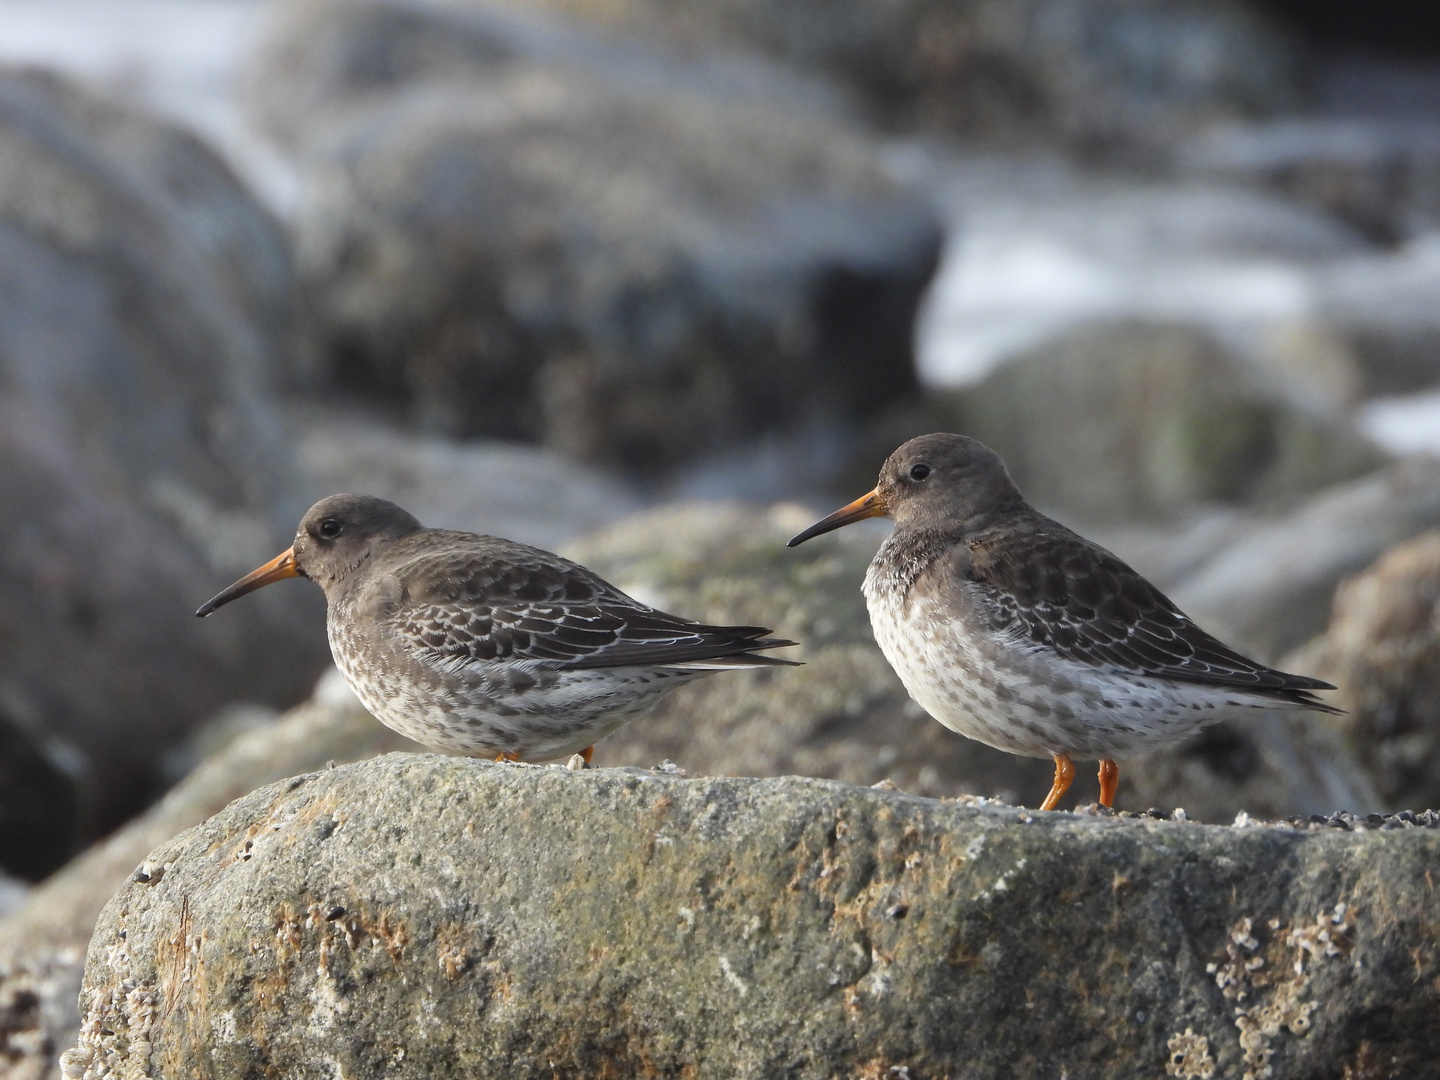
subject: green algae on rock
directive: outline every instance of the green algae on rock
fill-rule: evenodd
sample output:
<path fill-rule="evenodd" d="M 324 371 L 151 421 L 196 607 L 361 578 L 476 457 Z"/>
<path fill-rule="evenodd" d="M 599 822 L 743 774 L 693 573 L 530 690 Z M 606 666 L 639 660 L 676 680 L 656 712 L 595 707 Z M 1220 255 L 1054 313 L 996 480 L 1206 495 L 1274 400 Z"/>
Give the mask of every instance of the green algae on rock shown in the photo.
<path fill-rule="evenodd" d="M 1430 1066 L 1440 1026 L 1440 933 L 1432 892 L 1440 831 L 1394 820 L 1386 830 L 1205 826 L 1132 817 L 1102 818 L 943 802 L 814 779 L 684 779 L 667 773 L 503 765 L 436 756 L 394 755 L 265 786 L 156 850 L 102 913 L 88 955 L 80 1044 L 63 1057 L 66 1076 L 685 1077 L 1070 1077 L 1418 1075 Z"/>

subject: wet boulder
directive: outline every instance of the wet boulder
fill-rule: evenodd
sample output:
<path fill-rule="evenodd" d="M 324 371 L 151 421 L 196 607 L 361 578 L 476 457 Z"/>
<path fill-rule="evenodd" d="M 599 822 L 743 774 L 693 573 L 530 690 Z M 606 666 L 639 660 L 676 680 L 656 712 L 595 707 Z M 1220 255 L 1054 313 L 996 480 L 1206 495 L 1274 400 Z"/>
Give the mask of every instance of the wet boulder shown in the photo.
<path fill-rule="evenodd" d="M 864 417 L 913 391 L 912 318 L 938 253 L 939 229 L 928 204 L 898 181 L 878 143 L 833 91 L 754 57 L 702 54 L 608 35 L 584 24 L 501 6 L 295 0 L 257 63 L 253 112 L 304 176 L 312 198 L 297 216 L 300 258 L 333 374 L 343 384 L 409 401 L 412 420 L 435 432 L 540 440 L 573 456 L 657 475 L 695 457 L 780 428 Z"/>
<path fill-rule="evenodd" d="M 223 626 L 201 627 L 192 616 L 198 602 L 275 551 L 302 511 L 271 392 L 291 368 L 282 326 L 274 319 L 290 282 L 285 241 L 277 226 L 199 141 L 171 125 L 117 108 L 52 76 L 0 70 L 0 506 L 0 693 L 0 863 L 27 877 L 39 876 L 153 796 L 157 752 L 227 701 L 240 697 L 278 702 L 300 699 L 317 672 L 324 644 L 303 626 L 316 607 L 297 595 L 266 598 Z"/>
<path fill-rule="evenodd" d="M 1044 140 L 1091 152 L 1155 152 L 1216 121 L 1269 115 L 1304 100 L 1300 48 L 1252 5 L 1202 0 L 1155 4 L 1139 0 L 848 0 L 820 3 L 808 0 L 777 5 L 760 0 L 602 0 L 526 0 L 531 5 L 572 11 L 648 34 L 662 31 L 693 44 L 747 43 L 796 64 L 842 80 L 897 126 L 927 126 L 1002 143 Z"/>
<path fill-rule="evenodd" d="M 1091 521 L 1172 516 L 1203 503 L 1283 504 L 1378 468 L 1387 460 L 1339 409 L 1324 407 L 1291 391 L 1288 381 L 1228 349 L 1219 337 L 1193 325 L 1135 320 L 1098 320 L 1063 331 L 1010 359 L 978 383 L 952 394 L 952 427 L 996 448 L 1029 500 Z"/>
<path fill-rule="evenodd" d="M 1356 756 L 1364 763 L 1388 809 L 1440 804 L 1440 532 L 1432 530 L 1387 550 L 1370 568 L 1343 583 L 1336 594 L 1330 624 L 1324 635 L 1298 650 L 1293 659 L 1341 688 L 1334 701 L 1348 712 L 1339 725 Z"/>

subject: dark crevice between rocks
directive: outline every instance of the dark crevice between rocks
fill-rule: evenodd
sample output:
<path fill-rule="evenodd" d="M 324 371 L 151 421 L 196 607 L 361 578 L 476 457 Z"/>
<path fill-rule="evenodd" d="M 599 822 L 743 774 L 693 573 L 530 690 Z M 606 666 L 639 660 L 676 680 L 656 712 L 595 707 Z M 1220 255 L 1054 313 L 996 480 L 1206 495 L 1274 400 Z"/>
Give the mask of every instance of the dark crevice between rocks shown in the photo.
<path fill-rule="evenodd" d="M 13 985 L 0 987 L 0 1067 L 17 1067 L 27 1058 L 35 1055 L 34 1041 L 41 1030 L 41 999 L 29 988 Z M 45 1056 L 54 1055 L 54 1046 L 52 1040 L 42 1037 Z"/>
<path fill-rule="evenodd" d="M 78 848 L 79 840 L 80 793 L 76 791 L 73 780 L 14 723 L 0 711 L 0 866 L 13 875 L 36 882 L 57 868 Z"/>
<path fill-rule="evenodd" d="M 1313 46 L 1330 50 L 1362 51 L 1411 58 L 1440 59 L 1440 5 L 1412 0 L 1377 0 L 1362 4 L 1349 0 L 1256 0 L 1256 8 L 1295 30 Z"/>

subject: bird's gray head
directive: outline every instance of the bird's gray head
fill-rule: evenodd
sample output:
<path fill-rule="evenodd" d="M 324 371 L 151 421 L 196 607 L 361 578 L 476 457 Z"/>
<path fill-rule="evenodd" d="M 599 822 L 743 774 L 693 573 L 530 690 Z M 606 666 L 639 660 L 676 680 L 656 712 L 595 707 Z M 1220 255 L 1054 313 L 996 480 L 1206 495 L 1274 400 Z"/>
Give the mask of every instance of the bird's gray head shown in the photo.
<path fill-rule="evenodd" d="M 289 549 L 221 592 L 195 613 L 202 617 L 244 594 L 287 577 L 305 576 L 320 585 L 329 595 L 385 544 L 423 529 L 413 516 L 393 503 L 369 495 L 339 494 L 320 500 L 307 511 L 299 526 L 294 543 Z"/>
<path fill-rule="evenodd" d="M 365 495 L 341 494 L 328 497 L 316 503 L 303 517 L 291 549 L 298 573 L 327 589 L 349 577 L 383 545 L 421 530 L 421 523 L 400 507 L 385 500 Z"/>
<path fill-rule="evenodd" d="M 868 517 L 889 516 L 901 527 L 932 527 L 949 532 L 978 530 L 998 516 L 1021 509 L 1025 504 L 999 456 L 979 441 L 959 434 L 922 435 L 903 444 L 884 463 L 875 489 L 808 528 L 788 542 L 793 547 L 813 537 Z"/>
<path fill-rule="evenodd" d="M 955 434 L 933 434 L 912 439 L 895 451 L 882 467 L 876 489 L 890 516 L 900 525 L 953 524 L 969 530 L 982 526 L 993 516 L 1013 511 L 1024 502 L 999 455 L 975 439 Z"/>

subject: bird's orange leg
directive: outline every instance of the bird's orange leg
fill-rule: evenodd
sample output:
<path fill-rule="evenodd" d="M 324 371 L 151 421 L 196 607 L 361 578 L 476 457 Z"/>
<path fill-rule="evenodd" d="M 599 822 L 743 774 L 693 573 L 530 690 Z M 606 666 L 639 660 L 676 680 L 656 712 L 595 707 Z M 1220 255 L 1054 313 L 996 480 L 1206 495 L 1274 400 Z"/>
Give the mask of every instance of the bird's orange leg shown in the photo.
<path fill-rule="evenodd" d="M 1119 776 L 1119 766 L 1114 760 L 1102 759 L 1099 766 L 1100 804 L 1108 808 L 1112 808 Z"/>
<path fill-rule="evenodd" d="M 591 762 L 594 754 L 594 748 L 592 744 L 578 752 L 588 767 Z"/>
<path fill-rule="evenodd" d="M 1075 769 L 1073 763 L 1069 757 L 1063 753 L 1053 754 L 1055 765 L 1054 780 L 1050 791 L 1040 809 L 1045 810 L 1053 810 L 1070 786 L 1074 777 Z"/>
<path fill-rule="evenodd" d="M 518 753 L 507 751 L 503 751 L 496 754 L 495 762 L 519 762 L 519 757 Z"/>

